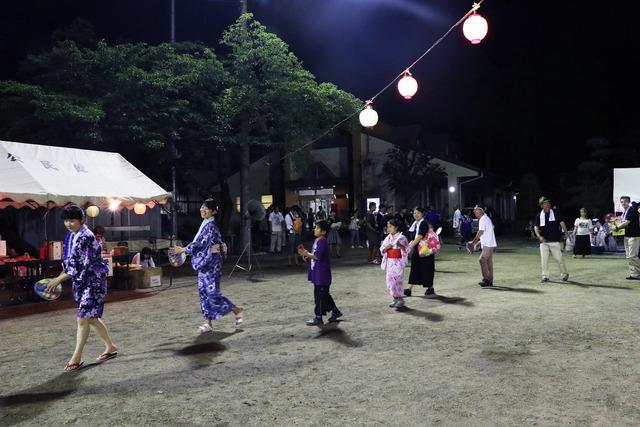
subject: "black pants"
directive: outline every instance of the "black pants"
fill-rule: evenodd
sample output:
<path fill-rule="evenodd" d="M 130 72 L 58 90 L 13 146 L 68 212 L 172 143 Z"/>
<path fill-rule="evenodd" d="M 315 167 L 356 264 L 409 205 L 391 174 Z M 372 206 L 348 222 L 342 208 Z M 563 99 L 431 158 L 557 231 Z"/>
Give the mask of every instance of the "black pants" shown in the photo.
<path fill-rule="evenodd" d="M 314 286 L 315 312 L 315 316 L 319 317 L 323 316 L 332 311 L 337 311 L 337 308 L 333 299 L 330 293 L 330 286 Z"/>
<path fill-rule="evenodd" d="M 424 287 L 433 287 L 435 268 L 435 263 L 434 256 L 420 257 L 416 248 L 412 251 L 410 275 L 408 283 L 412 285 L 421 285 Z"/>

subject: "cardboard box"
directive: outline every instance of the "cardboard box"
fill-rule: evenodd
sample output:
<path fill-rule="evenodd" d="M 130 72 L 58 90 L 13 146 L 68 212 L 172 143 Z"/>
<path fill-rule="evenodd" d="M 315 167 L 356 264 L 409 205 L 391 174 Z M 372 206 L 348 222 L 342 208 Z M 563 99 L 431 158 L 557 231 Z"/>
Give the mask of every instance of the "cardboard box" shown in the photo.
<path fill-rule="evenodd" d="M 144 276 L 142 286 L 142 288 L 147 288 L 161 286 L 162 284 L 162 267 L 154 267 L 152 268 L 148 268 L 144 270 Z"/>
<path fill-rule="evenodd" d="M 7 255 L 7 250 L 6 241 L 4 240 L 0 240 L 0 257 L 6 257 Z"/>
<path fill-rule="evenodd" d="M 63 242 L 61 241 L 49 241 L 48 244 L 48 260 L 62 260 L 63 258 Z"/>

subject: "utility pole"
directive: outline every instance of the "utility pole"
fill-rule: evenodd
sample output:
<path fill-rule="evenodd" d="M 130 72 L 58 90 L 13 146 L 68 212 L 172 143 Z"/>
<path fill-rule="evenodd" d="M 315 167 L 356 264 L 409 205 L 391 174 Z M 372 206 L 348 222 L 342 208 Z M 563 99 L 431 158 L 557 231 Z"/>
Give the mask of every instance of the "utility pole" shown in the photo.
<path fill-rule="evenodd" d="M 177 148 L 173 146 L 172 154 L 173 158 L 171 171 L 172 179 L 172 220 L 171 235 L 172 233 L 171 241 L 177 237 L 178 226 L 177 221 L 177 196 L 176 173 L 176 168 L 175 164 L 177 160 Z M 170 40 L 173 45 L 175 42 L 175 0 L 171 0 L 170 27 Z"/>
<path fill-rule="evenodd" d="M 246 122 L 241 125 L 240 137 L 241 155 L 240 182 L 241 189 L 240 200 L 240 206 L 242 222 L 242 229 L 241 233 L 242 247 L 244 248 L 251 244 L 251 219 L 247 208 L 248 202 L 251 196 L 250 175 L 250 148 L 248 140 L 248 131 L 246 128 Z M 247 0 L 240 0 L 240 13 L 243 14 L 247 13 Z M 245 25 L 245 31 L 247 30 Z M 251 250 L 250 246 L 248 249 Z"/>

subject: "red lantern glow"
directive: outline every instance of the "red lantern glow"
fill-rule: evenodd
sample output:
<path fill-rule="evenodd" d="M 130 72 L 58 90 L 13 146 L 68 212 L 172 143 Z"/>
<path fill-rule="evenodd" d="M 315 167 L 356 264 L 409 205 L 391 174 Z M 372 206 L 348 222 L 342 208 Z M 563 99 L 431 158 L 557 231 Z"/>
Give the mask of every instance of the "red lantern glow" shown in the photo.
<path fill-rule="evenodd" d="M 477 44 L 481 42 L 486 36 L 488 32 L 488 24 L 486 20 L 482 16 L 478 14 L 474 11 L 465 21 L 463 25 L 463 32 L 465 37 L 473 44 Z"/>

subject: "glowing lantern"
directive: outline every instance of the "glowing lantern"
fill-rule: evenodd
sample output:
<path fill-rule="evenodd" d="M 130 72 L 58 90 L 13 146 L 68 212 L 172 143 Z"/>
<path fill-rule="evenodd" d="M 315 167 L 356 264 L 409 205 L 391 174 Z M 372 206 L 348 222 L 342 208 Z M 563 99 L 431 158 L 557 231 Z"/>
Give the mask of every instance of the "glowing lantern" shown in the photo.
<path fill-rule="evenodd" d="M 145 204 L 141 203 L 136 203 L 134 206 L 134 212 L 139 215 L 144 215 L 146 211 L 147 208 Z"/>
<path fill-rule="evenodd" d="M 418 84 L 416 80 L 412 76 L 409 70 L 406 70 L 403 77 L 399 81 L 397 86 L 399 93 L 406 99 L 411 99 L 416 93 L 418 89 Z"/>
<path fill-rule="evenodd" d="M 371 104 L 372 103 L 368 101 L 365 106 L 363 110 L 359 113 L 359 121 L 363 127 L 372 128 L 377 124 L 378 120 L 378 115 L 376 111 L 372 108 Z"/>
<path fill-rule="evenodd" d="M 482 16 L 478 14 L 474 11 L 465 21 L 463 25 L 463 32 L 465 37 L 473 44 L 477 44 L 481 42 L 486 36 L 488 32 L 488 23 Z"/>
<path fill-rule="evenodd" d="M 97 206 L 93 205 L 91 206 L 90 206 L 86 209 L 86 213 L 88 217 L 94 218 L 98 216 L 100 212 L 100 210 Z"/>
<path fill-rule="evenodd" d="M 118 199 L 114 199 L 109 202 L 109 210 L 112 210 L 110 211 L 115 212 L 118 208 L 120 205 L 121 201 L 117 200 Z"/>

